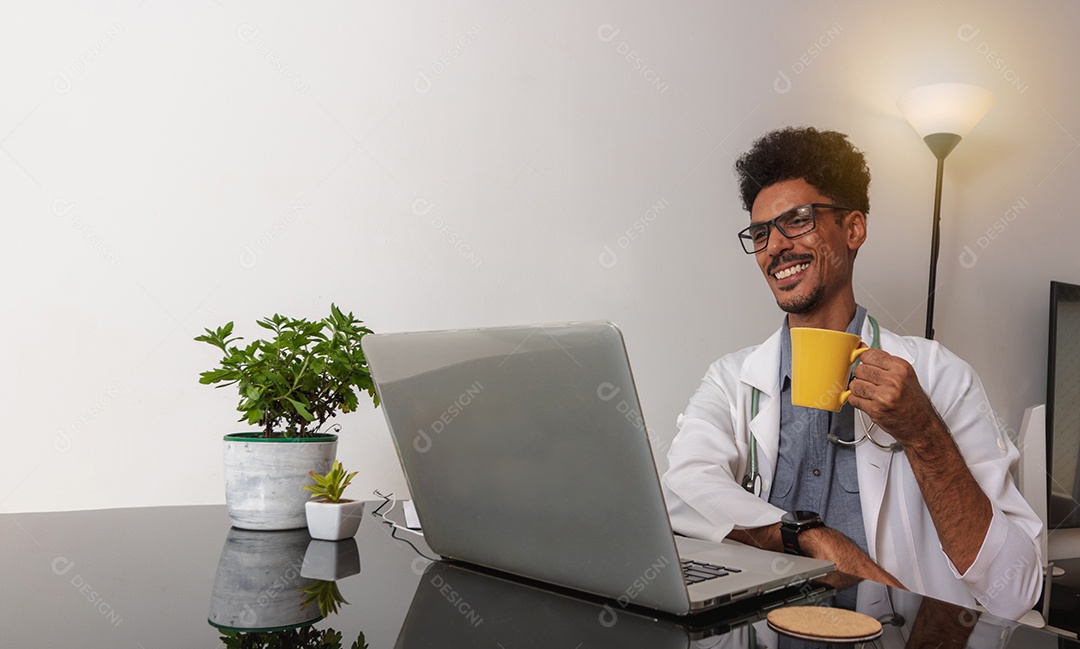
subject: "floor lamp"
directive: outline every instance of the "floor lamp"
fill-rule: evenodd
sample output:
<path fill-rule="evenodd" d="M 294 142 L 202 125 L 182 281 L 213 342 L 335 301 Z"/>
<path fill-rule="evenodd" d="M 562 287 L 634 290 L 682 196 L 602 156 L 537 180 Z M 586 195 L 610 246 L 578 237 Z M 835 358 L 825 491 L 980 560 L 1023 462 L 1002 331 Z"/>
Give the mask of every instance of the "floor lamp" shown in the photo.
<path fill-rule="evenodd" d="M 933 323 L 937 266 L 940 242 L 940 214 L 944 161 L 949 154 L 991 108 L 994 102 L 994 95 L 989 91 L 974 85 L 955 83 L 941 83 L 914 88 L 903 94 L 897 102 L 900 111 L 924 141 L 937 159 L 937 170 L 935 194 L 925 337 L 932 340 L 934 336 Z"/>

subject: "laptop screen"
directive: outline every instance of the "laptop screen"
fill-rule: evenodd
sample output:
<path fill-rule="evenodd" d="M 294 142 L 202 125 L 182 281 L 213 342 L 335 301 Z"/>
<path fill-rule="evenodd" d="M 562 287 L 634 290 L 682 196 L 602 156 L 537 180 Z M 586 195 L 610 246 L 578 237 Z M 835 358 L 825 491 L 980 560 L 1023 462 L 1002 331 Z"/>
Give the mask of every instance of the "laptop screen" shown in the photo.
<path fill-rule="evenodd" d="M 608 596 L 624 592 L 648 607 L 654 588 L 664 600 L 687 597 L 680 575 L 676 550 L 621 334 L 611 323 L 571 324 L 365 336 L 365 349 L 429 546 L 441 555 Z"/>

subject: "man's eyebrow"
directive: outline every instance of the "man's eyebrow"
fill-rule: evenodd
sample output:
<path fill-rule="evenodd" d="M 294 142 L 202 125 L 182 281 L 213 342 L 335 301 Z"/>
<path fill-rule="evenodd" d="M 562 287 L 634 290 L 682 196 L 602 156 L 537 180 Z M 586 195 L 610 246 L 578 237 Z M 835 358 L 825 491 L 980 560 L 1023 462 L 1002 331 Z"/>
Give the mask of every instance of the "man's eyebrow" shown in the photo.
<path fill-rule="evenodd" d="M 802 206 L 795 206 L 793 207 L 778 213 L 771 217 L 758 221 L 754 221 L 752 216 L 751 219 L 751 225 L 758 224 L 763 224 L 790 212 Z"/>

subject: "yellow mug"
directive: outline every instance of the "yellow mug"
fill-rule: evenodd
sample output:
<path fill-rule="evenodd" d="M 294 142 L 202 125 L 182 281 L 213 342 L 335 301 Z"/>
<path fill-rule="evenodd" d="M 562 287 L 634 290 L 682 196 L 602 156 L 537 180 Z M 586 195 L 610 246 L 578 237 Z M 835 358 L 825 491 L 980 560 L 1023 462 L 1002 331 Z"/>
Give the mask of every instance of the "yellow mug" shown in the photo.
<path fill-rule="evenodd" d="M 810 328 L 791 328 L 792 358 L 792 376 L 791 397 L 794 405 L 838 412 L 847 401 L 851 393 L 848 387 L 852 366 L 860 355 L 869 348 L 859 348 L 862 339 L 856 335 L 833 330 Z"/>

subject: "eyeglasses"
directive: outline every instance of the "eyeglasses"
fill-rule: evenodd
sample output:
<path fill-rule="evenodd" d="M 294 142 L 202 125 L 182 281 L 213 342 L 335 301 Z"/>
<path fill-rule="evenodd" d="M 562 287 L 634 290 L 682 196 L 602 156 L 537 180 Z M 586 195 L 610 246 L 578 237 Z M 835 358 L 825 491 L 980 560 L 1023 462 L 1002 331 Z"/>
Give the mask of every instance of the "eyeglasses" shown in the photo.
<path fill-rule="evenodd" d="M 768 245 L 770 228 L 774 227 L 784 236 L 789 239 L 798 238 L 814 230 L 816 226 L 815 209 L 828 209 L 852 212 L 853 209 L 837 205 L 813 203 L 795 207 L 779 215 L 770 221 L 755 223 L 739 232 L 738 236 L 746 254 L 753 254 L 765 249 Z"/>

